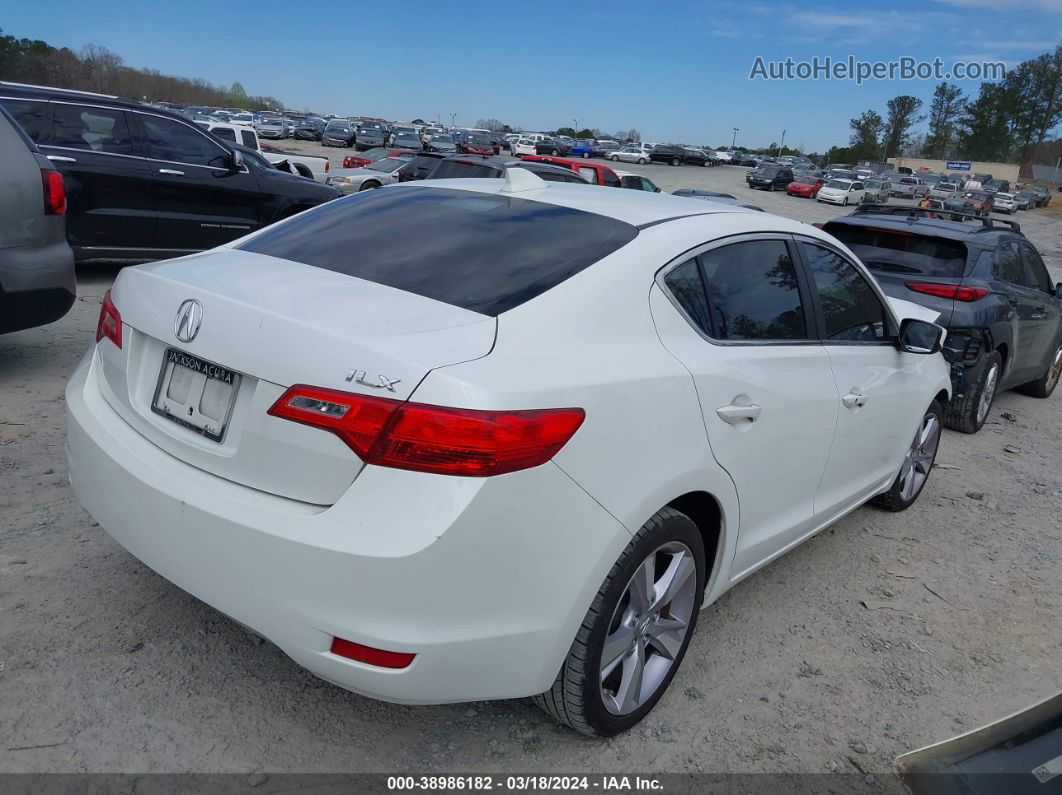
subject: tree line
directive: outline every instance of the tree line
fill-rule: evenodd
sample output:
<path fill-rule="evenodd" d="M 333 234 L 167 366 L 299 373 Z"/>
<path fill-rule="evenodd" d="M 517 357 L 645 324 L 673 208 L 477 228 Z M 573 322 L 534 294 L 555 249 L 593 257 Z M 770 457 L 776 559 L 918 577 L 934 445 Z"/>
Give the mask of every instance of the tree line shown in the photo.
<path fill-rule="evenodd" d="M 871 108 L 850 121 L 851 134 L 848 147 L 833 147 L 828 154 L 832 162 L 880 161 L 899 156 L 994 162 L 1044 162 L 1056 148 L 1047 141 L 1048 134 L 1062 119 L 1062 44 L 1052 51 L 1020 63 L 1000 82 L 982 82 L 976 97 L 967 97 L 959 86 L 942 81 L 936 86 L 927 113 L 923 113 L 923 101 L 908 94 L 888 100 L 885 116 Z M 927 130 L 914 133 L 916 126 L 928 120 Z"/>
<path fill-rule="evenodd" d="M 237 107 L 249 110 L 284 107 L 276 98 L 269 96 L 249 96 L 238 81 L 229 87 L 214 85 L 205 80 L 167 75 L 155 70 L 135 68 L 125 65 L 119 55 L 103 47 L 89 45 L 76 52 L 64 47 L 59 49 L 43 41 L 4 35 L 0 29 L 0 80 L 58 87 L 122 96 L 138 100 L 165 101 L 182 104 L 198 104 L 215 107 Z"/>

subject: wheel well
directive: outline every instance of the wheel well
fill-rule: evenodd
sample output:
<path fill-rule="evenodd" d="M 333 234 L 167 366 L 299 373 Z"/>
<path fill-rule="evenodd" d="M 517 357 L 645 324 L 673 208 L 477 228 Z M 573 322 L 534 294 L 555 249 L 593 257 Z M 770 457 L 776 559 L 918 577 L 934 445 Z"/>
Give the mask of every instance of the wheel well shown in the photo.
<path fill-rule="evenodd" d="M 712 575 L 715 559 L 718 552 L 721 526 L 721 511 L 718 503 L 714 497 L 706 492 L 690 492 L 671 501 L 668 506 L 686 515 L 695 523 L 702 537 L 706 556 L 705 569 L 708 579 Z"/>
<path fill-rule="evenodd" d="M 946 390 L 942 390 L 936 395 L 935 399 L 941 406 L 942 408 L 947 406 L 949 399 L 948 394 Z"/>
<path fill-rule="evenodd" d="M 1001 370 L 1005 372 L 1008 358 L 1008 349 L 1006 343 L 1000 343 L 995 349 L 1000 355 L 1002 361 L 1001 364 Z"/>

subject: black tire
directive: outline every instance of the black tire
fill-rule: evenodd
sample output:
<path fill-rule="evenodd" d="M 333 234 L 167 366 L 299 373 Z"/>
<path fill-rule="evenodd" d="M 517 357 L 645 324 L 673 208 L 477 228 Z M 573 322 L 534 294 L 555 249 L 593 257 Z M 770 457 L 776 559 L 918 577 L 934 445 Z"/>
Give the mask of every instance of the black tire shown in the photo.
<path fill-rule="evenodd" d="M 637 162 L 640 165 L 644 165 L 646 162 L 647 161 L 643 158 L 639 158 Z"/>
<path fill-rule="evenodd" d="M 938 401 L 934 400 L 927 409 L 919 426 L 919 430 L 923 429 L 925 421 L 931 416 L 935 418 L 936 428 L 936 435 L 928 468 L 924 478 L 911 495 L 903 496 L 905 474 L 912 477 L 914 472 L 907 474 L 908 459 L 906 458 L 889 491 L 876 496 L 871 500 L 872 504 L 889 511 L 896 512 L 905 510 L 914 504 L 923 489 L 931 473 L 940 439 L 944 410 Z"/>
<path fill-rule="evenodd" d="M 649 713 L 666 690 L 681 663 L 695 629 L 705 586 L 705 555 L 702 538 L 695 524 L 684 514 L 670 508 L 662 508 L 639 530 L 613 566 L 594 599 L 550 690 L 533 698 L 534 702 L 554 719 L 586 735 L 610 737 L 630 729 Z M 682 543 L 692 552 L 696 565 L 695 601 L 684 639 L 672 665 L 651 696 L 640 706 L 626 715 L 617 715 L 608 711 L 603 700 L 599 675 L 603 645 L 616 610 L 635 572 L 650 555 L 664 544 L 676 541 Z"/>
<path fill-rule="evenodd" d="M 1041 376 L 1034 380 L 1021 385 L 1016 388 L 1022 394 L 1041 399 L 1049 397 L 1053 392 L 1062 378 L 1062 344 L 1055 351 L 1051 361 Z"/>
<path fill-rule="evenodd" d="M 952 397 L 945 408 L 944 419 L 946 427 L 964 433 L 973 434 L 980 430 L 988 416 L 995 396 L 1002 371 L 1002 358 L 996 350 L 986 355 L 984 365 L 976 383 L 971 386 L 962 397 Z M 979 417 L 978 412 L 981 400 L 990 382 L 990 374 L 995 371 L 993 390 L 983 415 Z"/>
<path fill-rule="evenodd" d="M 363 183 L 359 186 L 359 192 L 367 190 L 374 189 L 381 187 L 381 183 L 371 180 Z"/>
<path fill-rule="evenodd" d="M 560 151 L 555 148 L 551 150 L 551 155 L 554 156 L 559 156 L 559 152 Z"/>
<path fill-rule="evenodd" d="M 618 162 L 619 158 L 617 157 L 619 156 L 613 155 L 608 158 L 614 162 Z"/>
<path fill-rule="evenodd" d="M 590 154 L 589 152 L 585 152 L 582 154 L 582 158 L 585 159 L 589 159 L 591 155 Z"/>
<path fill-rule="evenodd" d="M 673 157 L 670 162 L 670 164 L 674 167 L 678 167 L 676 166 L 680 165 L 680 161 L 677 157 Z"/>

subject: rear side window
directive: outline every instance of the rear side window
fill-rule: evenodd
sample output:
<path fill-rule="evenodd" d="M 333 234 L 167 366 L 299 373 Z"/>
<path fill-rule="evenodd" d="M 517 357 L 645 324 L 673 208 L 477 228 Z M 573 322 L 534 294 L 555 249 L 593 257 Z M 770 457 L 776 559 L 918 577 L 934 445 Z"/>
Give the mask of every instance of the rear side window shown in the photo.
<path fill-rule="evenodd" d="M 614 172 L 608 171 L 602 171 L 605 186 L 616 187 L 621 187 L 621 183 L 618 177 Z"/>
<path fill-rule="evenodd" d="M 236 138 L 235 131 L 227 128 L 218 128 L 211 130 L 212 134 L 219 138 L 233 142 L 236 142 Z"/>
<path fill-rule="evenodd" d="M 841 223 L 827 223 L 824 229 L 849 247 L 869 269 L 895 273 L 951 278 L 961 277 L 965 273 L 968 250 L 964 243 L 944 238 L 920 235 L 903 230 L 858 226 Z"/>
<path fill-rule="evenodd" d="M 599 215 L 523 199 L 440 188 L 390 187 L 386 190 L 365 192 L 321 206 L 250 239 L 239 249 L 286 259 L 392 287 L 493 317 L 535 298 L 629 243 L 639 233 L 632 225 Z"/>
<path fill-rule="evenodd" d="M 125 113 L 115 109 L 54 103 L 52 116 L 51 145 L 105 153 L 133 155 L 132 145 Z"/>
<path fill-rule="evenodd" d="M 19 124 L 31 139 L 38 141 L 43 126 L 47 104 L 42 101 L 38 101 L 15 99 L 6 99 L 1 102 L 5 108 Z"/>
<path fill-rule="evenodd" d="M 721 340 L 799 340 L 808 338 L 804 309 L 800 298 L 795 268 L 783 241 L 763 240 L 742 242 L 710 250 L 699 257 L 703 271 L 712 317 L 712 337 Z"/>
<path fill-rule="evenodd" d="M 243 130 L 241 133 L 243 145 L 256 150 L 258 147 L 255 133 L 250 130 Z"/>
<path fill-rule="evenodd" d="M 1020 252 L 1016 243 L 1010 242 L 1004 242 L 999 247 L 996 252 L 993 270 L 996 276 L 1002 280 L 1012 284 L 1025 286 L 1025 272 Z"/>
<path fill-rule="evenodd" d="M 1033 288 L 1050 294 L 1054 293 L 1050 277 L 1040 255 L 1030 245 L 1022 243 L 1022 247 L 1026 276 L 1026 283 Z"/>
<path fill-rule="evenodd" d="M 704 333 L 711 336 L 712 332 L 711 318 L 705 288 L 697 260 L 694 258 L 677 267 L 668 273 L 663 280 L 675 299 L 695 325 Z"/>

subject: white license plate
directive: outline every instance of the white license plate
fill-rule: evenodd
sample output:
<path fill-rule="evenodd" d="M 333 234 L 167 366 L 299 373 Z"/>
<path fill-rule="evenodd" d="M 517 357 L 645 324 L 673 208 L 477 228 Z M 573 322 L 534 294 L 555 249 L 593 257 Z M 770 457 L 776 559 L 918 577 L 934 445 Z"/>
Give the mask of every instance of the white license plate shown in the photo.
<path fill-rule="evenodd" d="M 221 442 L 232 412 L 241 377 L 239 373 L 170 347 L 165 353 L 151 410 L 215 442 Z"/>

